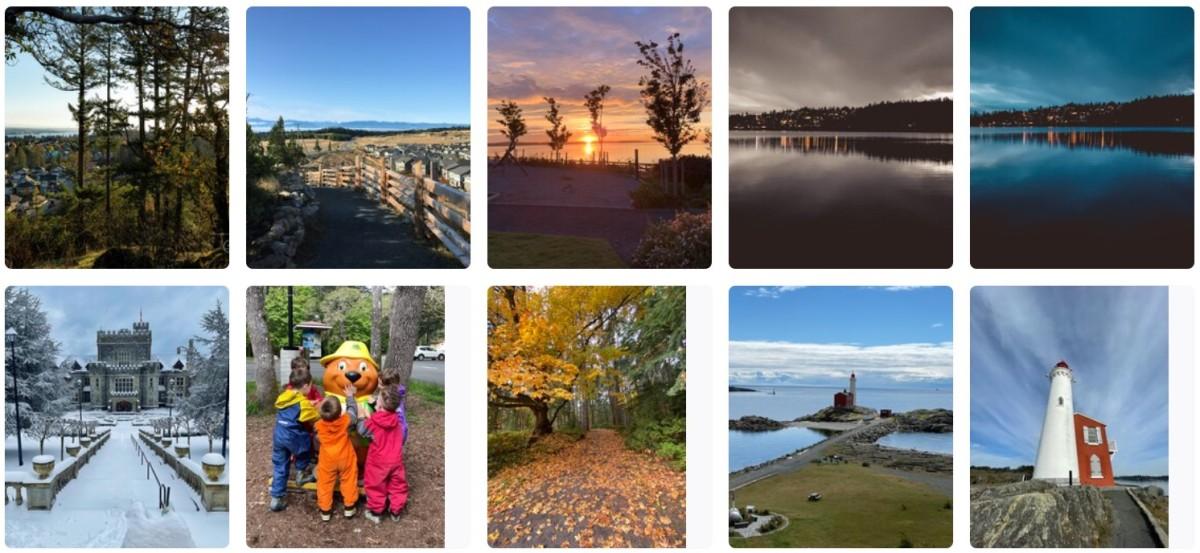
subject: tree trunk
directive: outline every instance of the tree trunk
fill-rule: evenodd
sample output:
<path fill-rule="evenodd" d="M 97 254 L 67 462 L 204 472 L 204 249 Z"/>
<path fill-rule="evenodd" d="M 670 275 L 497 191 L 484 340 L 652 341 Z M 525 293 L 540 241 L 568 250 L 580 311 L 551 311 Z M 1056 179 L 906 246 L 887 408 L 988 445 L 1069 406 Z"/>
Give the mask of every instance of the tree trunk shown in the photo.
<path fill-rule="evenodd" d="M 591 430 L 591 406 L 590 399 L 586 397 L 582 399 L 583 407 L 582 411 L 583 413 L 581 424 L 582 429 L 586 432 Z"/>
<path fill-rule="evenodd" d="M 371 317 L 370 349 L 372 355 L 375 359 L 379 359 L 382 353 L 380 345 L 381 336 L 382 302 L 382 287 L 374 286 L 371 289 L 372 308 Z"/>
<path fill-rule="evenodd" d="M 551 434 L 553 430 L 552 422 L 549 417 L 549 405 L 542 403 L 538 403 L 530 407 L 535 419 L 534 427 L 531 436 L 532 439 Z"/>
<path fill-rule="evenodd" d="M 266 412 L 272 408 L 278 386 L 273 359 L 273 354 L 269 339 L 264 307 L 266 287 L 252 286 L 247 289 L 247 325 L 256 367 L 255 375 L 256 389 L 256 399 L 262 411 Z"/>
<path fill-rule="evenodd" d="M 389 324 L 389 339 L 385 364 L 381 372 L 381 377 L 384 383 L 406 385 L 411 375 L 413 362 L 412 355 L 416 348 L 421 313 L 427 289 L 423 287 L 397 287 L 393 293 Z"/>

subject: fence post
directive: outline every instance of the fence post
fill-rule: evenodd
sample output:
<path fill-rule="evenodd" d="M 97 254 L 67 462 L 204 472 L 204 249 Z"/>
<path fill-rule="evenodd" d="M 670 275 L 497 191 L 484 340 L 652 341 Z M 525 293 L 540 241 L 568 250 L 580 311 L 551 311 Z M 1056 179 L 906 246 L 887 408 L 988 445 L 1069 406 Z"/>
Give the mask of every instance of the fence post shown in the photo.
<path fill-rule="evenodd" d="M 639 153 L 638 149 L 635 149 L 634 152 L 633 173 L 636 181 L 639 177 Z"/>
<path fill-rule="evenodd" d="M 416 184 L 414 192 L 414 207 L 413 211 L 414 223 L 414 229 L 418 235 L 424 238 L 428 238 L 429 234 L 426 223 L 425 211 L 427 191 L 425 185 L 426 178 L 421 178 Z"/>

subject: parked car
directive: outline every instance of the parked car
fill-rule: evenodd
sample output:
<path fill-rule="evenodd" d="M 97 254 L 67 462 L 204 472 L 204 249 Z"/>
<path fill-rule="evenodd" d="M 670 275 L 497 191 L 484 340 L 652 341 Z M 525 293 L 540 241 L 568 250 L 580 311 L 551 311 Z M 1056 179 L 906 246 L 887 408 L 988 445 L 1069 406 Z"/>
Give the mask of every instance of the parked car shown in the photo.
<path fill-rule="evenodd" d="M 440 348 L 436 348 L 432 346 L 418 346 L 413 356 L 414 360 L 420 360 L 435 359 L 441 361 L 445 361 L 445 354 Z"/>

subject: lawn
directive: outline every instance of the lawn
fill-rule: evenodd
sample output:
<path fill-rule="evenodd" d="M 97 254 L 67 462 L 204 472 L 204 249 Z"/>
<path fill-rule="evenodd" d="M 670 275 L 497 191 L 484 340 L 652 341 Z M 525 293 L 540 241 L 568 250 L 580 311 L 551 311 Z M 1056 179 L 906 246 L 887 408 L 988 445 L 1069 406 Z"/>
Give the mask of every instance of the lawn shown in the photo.
<path fill-rule="evenodd" d="M 750 505 L 786 516 L 790 521 L 787 528 L 777 533 L 750 539 L 730 538 L 733 547 L 909 547 L 942 548 L 951 547 L 953 533 L 950 499 L 927 486 L 869 468 L 851 464 L 833 465 L 814 464 L 789 474 L 768 478 L 734 492 L 738 507 Z M 809 502 L 806 497 L 813 492 L 824 494 L 821 501 Z"/>
<path fill-rule="evenodd" d="M 625 268 L 625 264 L 607 241 L 602 239 L 581 237 L 524 233 L 492 232 L 488 235 L 488 253 L 489 265 L 493 268 Z"/>

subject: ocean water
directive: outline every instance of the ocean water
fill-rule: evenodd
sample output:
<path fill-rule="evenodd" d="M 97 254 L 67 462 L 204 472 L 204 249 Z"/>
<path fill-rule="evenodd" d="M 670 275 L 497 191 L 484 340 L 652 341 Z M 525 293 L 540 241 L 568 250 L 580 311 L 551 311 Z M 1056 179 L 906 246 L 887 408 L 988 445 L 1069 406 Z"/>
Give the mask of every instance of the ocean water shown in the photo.
<path fill-rule="evenodd" d="M 1194 153 L 1192 129 L 1160 128 L 977 128 L 971 130 L 971 264 L 978 268 L 1187 268 L 1193 264 Z"/>
<path fill-rule="evenodd" d="M 734 471 L 774 459 L 824 440 L 826 436 L 819 432 L 805 428 L 790 427 L 779 430 L 762 432 L 729 431 L 729 471 Z"/>
<path fill-rule="evenodd" d="M 729 418 L 734 419 L 749 415 L 756 415 L 783 421 L 790 421 L 832 405 L 833 397 L 842 387 L 806 386 L 738 386 L 757 390 L 753 392 L 729 392 Z M 858 387 L 858 404 L 877 409 L 890 409 L 896 413 L 923 408 L 953 409 L 952 393 L 950 389 L 903 389 Z"/>
<path fill-rule="evenodd" d="M 933 453 L 953 455 L 953 433 L 905 432 L 895 432 L 880 439 L 877 443 L 883 446 L 900 449 L 909 449 Z"/>
<path fill-rule="evenodd" d="M 730 264 L 738 268 L 795 268 L 890 267 L 945 268 L 952 264 L 952 137 L 943 133 L 860 133 L 733 131 L 730 137 Z"/>
<path fill-rule="evenodd" d="M 1138 486 L 1156 486 L 1160 488 L 1164 491 L 1164 494 L 1169 496 L 1169 480 L 1156 480 L 1134 481 L 1123 480 L 1119 477 L 1115 479 L 1116 483 L 1121 485 Z"/>
<path fill-rule="evenodd" d="M 621 141 L 604 143 L 603 149 L 610 163 L 629 163 L 633 161 L 636 152 L 639 163 L 645 164 L 669 157 L 669 152 L 655 141 Z M 559 155 L 573 161 L 593 161 L 599 154 L 600 147 L 598 143 L 584 143 L 572 141 L 566 145 Z M 540 157 L 549 159 L 552 155 L 551 149 L 544 143 L 531 141 L 517 145 L 516 155 L 520 157 Z M 709 149 L 699 141 L 694 141 L 683 148 L 680 155 L 709 155 Z M 487 152 L 490 158 L 503 155 L 507 148 L 507 143 L 489 143 Z"/>

